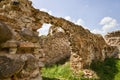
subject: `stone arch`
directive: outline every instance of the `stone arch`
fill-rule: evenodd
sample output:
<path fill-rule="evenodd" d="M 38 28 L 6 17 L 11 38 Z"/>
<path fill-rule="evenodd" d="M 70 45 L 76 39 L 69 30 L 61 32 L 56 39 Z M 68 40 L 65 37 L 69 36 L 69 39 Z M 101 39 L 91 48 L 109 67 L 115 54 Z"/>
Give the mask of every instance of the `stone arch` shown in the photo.
<path fill-rule="evenodd" d="M 92 60 L 97 60 L 95 59 L 102 60 L 105 58 L 103 54 L 102 56 L 102 51 L 104 48 L 104 46 L 108 46 L 104 40 L 102 36 L 91 33 L 89 30 L 85 29 L 81 26 L 80 25 L 76 25 L 73 23 L 62 18 L 58 18 L 48 14 L 49 13 L 43 12 L 33 7 L 32 8 L 31 2 L 27 0 L 18 0 L 17 5 L 11 4 L 10 5 L 11 1 L 11 0 L 2 0 L 0 3 L 0 20 L 6 23 L 10 28 L 15 30 L 17 35 L 15 35 L 13 39 L 14 39 L 13 42 L 10 42 L 12 45 L 14 42 L 15 46 L 8 45 L 9 41 L 4 44 L 5 46 L 7 43 L 7 47 L 11 49 L 11 47 L 26 49 L 29 51 L 25 51 L 24 54 L 26 54 L 30 53 L 30 55 L 24 55 L 23 60 L 21 59 L 24 63 L 25 61 L 26 63 L 27 57 L 29 61 L 31 56 L 32 58 L 33 56 L 33 63 L 30 64 L 34 64 L 32 65 L 36 67 L 36 70 L 29 69 L 31 70 L 29 71 L 36 73 L 35 76 L 40 74 L 38 69 L 40 68 L 39 63 L 40 60 L 41 62 L 41 59 L 37 59 L 36 55 L 37 56 L 39 54 L 39 57 L 38 58 L 43 56 L 50 57 L 50 55 L 53 53 L 46 55 L 41 55 L 40 52 L 42 53 L 40 41 L 39 42 L 40 38 L 37 36 L 35 35 L 37 34 L 36 31 L 40 28 L 41 28 L 44 23 L 51 24 L 53 27 L 50 28 L 53 29 L 52 34 L 55 33 L 54 36 L 49 38 L 50 39 L 51 39 L 53 43 L 44 46 L 59 46 L 59 41 L 66 40 L 66 43 L 62 43 L 65 44 L 61 46 L 65 46 L 64 45 L 70 46 L 70 54 L 71 52 L 70 63 L 71 67 L 75 73 L 78 73 L 79 70 L 85 68 L 91 64 Z M 17 54 L 15 51 L 13 62 L 17 60 L 16 59 Z M 34 76 L 30 76 L 25 77 L 28 78 L 25 80 L 35 80 L 30 78 Z M 57 28 L 61 28 L 63 31 L 63 33 L 59 32 Z M 60 52 L 60 50 L 61 49 L 55 47 L 57 54 L 57 48 Z M 50 51 L 53 48 L 49 47 L 48 47 Z M 57 58 L 52 58 L 48 61 L 55 59 Z M 34 58 L 36 63 L 35 66 L 34 63 Z M 21 75 L 25 73 L 19 72 L 17 73 L 22 73 Z M 51 44 L 55 43 L 56 41 L 56 44 L 52 45 Z M 44 51 L 45 54 L 45 52 L 47 53 L 49 51 Z M 54 39 L 56 36 L 57 38 L 56 40 Z M 63 37 L 62 40 L 58 38 L 60 38 Z M 46 39 L 49 43 L 50 41 Z M 12 1 L 16 1 L 17 0 L 13 0 Z M 22 53 L 24 52 L 20 52 L 18 53 Z M 10 55 L 12 54 L 8 54 L 6 55 Z M 12 59 L 9 57 L 8 57 L 8 58 Z M 95 58 L 96 56 L 98 58 Z M 50 33 L 51 35 L 51 30 Z M 19 2 L 19 6 L 18 4 Z M 63 34 L 64 32 L 64 36 Z M 64 37 L 65 35 L 65 39 Z M 35 42 L 34 40 L 35 38 Z M 15 39 L 15 43 L 14 41 Z M 93 57 L 94 55 L 95 57 Z M 37 63 L 37 67 L 36 65 Z M 15 64 L 14 66 L 16 66 Z M 23 68 L 22 70 L 24 70 Z M 36 72 L 37 70 L 37 74 Z M 31 74 L 30 72 L 29 74 Z M 39 80 L 41 80 L 40 78 Z M 20 34 L 21 33 L 23 34 Z M 26 36 L 28 37 L 25 37 Z M 28 64 L 29 66 L 29 63 Z M 19 79 L 19 76 L 18 77 Z M 23 78 L 24 80 L 24 77 Z"/>

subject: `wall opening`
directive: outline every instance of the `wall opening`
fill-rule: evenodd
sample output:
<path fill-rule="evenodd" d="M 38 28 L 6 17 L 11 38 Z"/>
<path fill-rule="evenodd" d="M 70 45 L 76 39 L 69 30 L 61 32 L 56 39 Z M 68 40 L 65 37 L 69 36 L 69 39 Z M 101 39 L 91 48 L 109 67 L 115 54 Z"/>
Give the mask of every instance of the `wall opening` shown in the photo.
<path fill-rule="evenodd" d="M 46 37 L 48 35 L 50 27 L 51 27 L 51 24 L 44 23 L 41 28 L 36 31 L 39 32 L 39 36 L 45 35 Z"/>

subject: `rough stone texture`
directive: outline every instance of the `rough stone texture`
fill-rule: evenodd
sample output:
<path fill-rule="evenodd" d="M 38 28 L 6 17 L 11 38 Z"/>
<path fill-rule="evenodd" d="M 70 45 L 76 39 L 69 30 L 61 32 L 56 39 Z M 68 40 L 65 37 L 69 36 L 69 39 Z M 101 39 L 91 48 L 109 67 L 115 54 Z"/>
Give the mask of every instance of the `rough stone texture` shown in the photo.
<path fill-rule="evenodd" d="M 39 68 L 43 66 L 40 65 L 39 67 L 39 61 L 31 54 L 25 54 L 23 55 L 19 54 L 15 55 L 7 54 L 0 54 L 0 80 L 2 79 L 2 80 L 6 79 L 4 80 L 42 80 L 40 76 Z"/>
<path fill-rule="evenodd" d="M 24 61 L 20 60 L 21 59 L 17 56 L 16 58 L 16 55 L 13 59 L 13 56 L 10 56 L 10 57 L 7 55 L 8 56 L 4 55 L 0 55 L 0 78 L 2 78 L 2 79 L 14 76 L 14 74 L 17 74 L 20 70 L 21 72 L 21 70 L 23 67 L 25 63 Z M 11 59 L 11 57 L 12 57 L 12 58 Z"/>
<path fill-rule="evenodd" d="M 84 69 L 82 68 L 86 69 L 89 68 L 90 65 L 93 60 L 95 61 L 99 60 L 103 61 L 105 58 L 107 53 L 103 52 L 104 48 L 107 47 L 107 46 L 104 40 L 101 35 L 96 35 L 89 33 L 88 36 L 85 37 L 88 39 L 83 38 L 82 36 L 77 38 L 73 37 L 75 38 L 73 39 L 77 41 L 73 42 L 77 45 L 75 49 L 78 49 L 73 51 L 75 52 L 72 52 L 71 59 L 71 67 L 74 72 L 75 73 L 79 74 L 79 70 Z"/>
<path fill-rule="evenodd" d="M 43 62 L 50 64 L 50 62 L 55 63 L 60 60 L 64 58 L 64 55 L 69 57 L 69 46 L 70 44 L 71 56 L 70 61 L 71 69 L 76 73 L 78 73 L 80 69 L 87 68 L 88 68 L 92 61 L 93 60 L 99 60 L 103 61 L 107 56 L 111 55 L 111 52 L 107 52 L 106 50 L 109 46 L 106 43 L 101 35 L 96 34 L 92 34 L 89 30 L 85 29 L 81 26 L 77 25 L 62 18 L 58 18 L 50 15 L 47 13 L 40 11 L 36 9 L 31 6 L 31 2 L 27 0 L 3 0 L 1 1 L 0 2 L 0 21 L 7 25 L 10 29 L 12 34 L 12 39 L 10 36 L 10 40 L 3 38 L 4 39 L 5 42 L 1 44 L 0 53 L 8 54 L 17 56 L 17 54 L 22 54 L 20 55 L 27 54 L 31 54 L 31 56 L 28 56 L 28 62 L 26 62 L 27 66 L 24 66 L 21 71 L 17 73 L 16 78 L 18 78 L 24 80 L 39 80 L 40 76 L 38 76 L 37 77 L 39 69 L 38 71 L 39 66 L 36 67 L 36 64 L 32 64 L 37 61 L 35 59 L 39 61 L 43 60 Z M 38 36 L 37 29 L 41 28 L 43 23 L 49 23 L 53 26 L 50 29 L 48 37 L 44 40 L 42 40 L 46 42 L 42 42 L 40 46 L 40 40 Z M 62 33 L 56 28 L 60 28 L 59 27 L 62 29 Z M 32 59 L 29 61 L 30 57 Z M 1 42 L 2 40 L 1 41 L 2 38 L 0 38 Z M 11 78 L 13 77 L 9 77 L 7 78 Z M 60 58 L 58 56 L 59 54 Z M 43 56 L 42 57 L 42 58 L 39 57 Z"/>
<path fill-rule="evenodd" d="M 5 24 L 0 21 L 0 36 L 1 40 L 0 38 L 0 43 L 2 43 L 12 38 L 12 33 L 6 24 Z M 4 34 L 3 35 L 3 33 L 4 33 Z"/>
<path fill-rule="evenodd" d="M 30 54 L 27 54 L 23 56 L 22 54 L 22 57 L 26 58 L 25 64 L 21 71 L 17 74 L 18 79 L 21 80 L 41 80 L 42 78 L 40 76 L 40 72 L 39 71 L 40 69 L 38 68 L 42 67 L 40 63 L 39 65 L 39 62 L 34 56 Z"/>
<path fill-rule="evenodd" d="M 40 50 L 42 54 L 41 58 L 46 65 L 48 66 L 52 65 L 56 63 L 62 63 L 67 59 L 70 57 L 70 47 L 69 42 L 65 34 L 61 32 L 57 33 L 53 35 L 45 37 L 47 38 L 42 38 L 41 36 L 41 43 L 40 41 L 41 45 L 41 50 Z"/>
<path fill-rule="evenodd" d="M 105 39 L 108 44 L 112 46 L 120 46 L 120 30 L 116 31 L 114 31 L 110 33 L 109 32 L 106 36 L 105 34 Z"/>
<path fill-rule="evenodd" d="M 112 55 L 113 57 L 120 58 L 120 54 L 117 53 L 120 53 L 120 30 L 116 31 L 114 31 L 109 33 L 105 35 L 105 39 L 108 45 L 116 47 L 116 49 L 115 49 L 113 54 Z"/>
<path fill-rule="evenodd" d="M 36 30 L 40 27 L 41 27 L 41 23 L 37 23 L 38 19 L 34 17 L 34 13 L 33 10 L 34 10 L 31 5 L 31 4 L 32 3 L 27 0 L 4 0 L 0 1 L 0 62 L 0 80 L 21 80 L 42 80 L 40 73 L 41 67 L 43 67 L 43 65 L 41 61 L 37 58 L 35 56 L 40 52 L 38 51 L 39 47 L 40 47 L 38 34 Z M 20 57 L 21 55 L 25 60 L 25 61 L 18 57 Z M 3 55 L 4 53 L 4 57 Z"/>

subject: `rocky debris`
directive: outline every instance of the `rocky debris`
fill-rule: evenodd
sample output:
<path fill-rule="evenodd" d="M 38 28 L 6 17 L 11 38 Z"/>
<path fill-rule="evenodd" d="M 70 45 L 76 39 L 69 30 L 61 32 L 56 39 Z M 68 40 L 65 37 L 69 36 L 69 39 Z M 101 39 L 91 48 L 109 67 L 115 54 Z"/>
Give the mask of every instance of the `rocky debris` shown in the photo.
<path fill-rule="evenodd" d="M 118 58 L 120 57 L 119 55 L 120 51 L 120 30 L 116 31 L 114 31 L 109 33 L 105 35 L 105 39 L 108 45 L 115 47 L 115 49 L 113 53 L 112 54 L 113 57 Z"/>
<path fill-rule="evenodd" d="M 5 37 L 4 38 L 0 33 L 0 36 L 5 40 L 0 39 L 2 42 L 0 50 L 0 54 L 2 53 L 6 54 L 5 53 L 13 55 L 22 54 L 20 55 L 28 54 L 32 54 L 39 61 L 45 62 L 45 63 L 49 64 L 53 64 L 63 59 L 71 54 L 70 61 L 71 69 L 76 73 L 78 73 L 80 69 L 84 69 L 88 68 L 92 61 L 100 60 L 103 61 L 107 56 L 111 55 L 112 50 L 112 48 L 110 53 L 106 51 L 109 46 L 110 45 L 107 45 L 105 41 L 101 35 L 91 33 L 89 30 L 85 29 L 81 26 L 80 25 L 76 25 L 73 23 L 62 18 L 59 18 L 52 16 L 45 12 L 43 12 L 39 10 L 32 7 L 32 3 L 30 1 L 26 0 L 4 0 L 0 1 L 0 21 L 4 24 L 10 29 L 11 32 L 4 32 L 2 34 L 4 33 L 6 35 L 9 33 L 9 39 Z M 29 80 L 33 80 L 35 79 L 30 79 L 33 78 L 37 78 L 34 80 L 36 80 L 40 80 L 38 76 L 34 76 L 33 72 L 37 74 L 40 70 L 37 68 L 34 69 L 37 71 L 32 71 L 32 67 L 27 66 L 28 70 L 27 69 L 23 67 L 21 71 L 17 77 L 23 80 L 27 79 Z M 42 40 L 39 38 L 37 30 L 42 27 L 43 23 L 47 23 L 53 25 L 50 29 L 49 34 L 46 39 Z M 28 63 L 32 65 L 35 61 L 34 60 L 29 62 Z M 11 39 L 11 37 L 11 33 L 12 31 L 13 34 Z M 29 57 L 32 58 L 33 60 L 33 57 Z M 40 42 L 43 41 L 42 43 Z M 30 77 L 29 79 L 28 76 Z"/>

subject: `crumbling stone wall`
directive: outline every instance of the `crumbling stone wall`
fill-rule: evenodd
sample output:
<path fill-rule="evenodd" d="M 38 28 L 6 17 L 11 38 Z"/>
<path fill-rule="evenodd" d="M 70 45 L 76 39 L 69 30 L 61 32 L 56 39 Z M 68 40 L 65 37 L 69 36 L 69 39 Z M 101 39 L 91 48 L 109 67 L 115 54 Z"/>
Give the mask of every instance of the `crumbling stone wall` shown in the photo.
<path fill-rule="evenodd" d="M 37 65 L 41 63 L 40 57 L 37 57 L 41 55 L 42 55 L 40 41 L 38 40 L 40 40 L 38 36 L 37 29 L 41 28 L 42 24 L 45 23 L 49 23 L 54 27 L 51 27 L 52 31 L 52 34 L 50 30 L 49 36 L 50 35 L 52 36 L 48 37 L 49 40 L 44 40 L 48 43 L 43 42 L 43 53 L 50 55 L 52 54 L 52 51 L 57 53 L 55 54 L 57 55 L 49 56 L 44 56 L 49 59 L 47 60 L 46 60 L 49 64 L 48 60 L 57 59 L 53 56 L 58 56 L 58 54 L 61 55 L 60 49 L 63 49 L 63 50 L 62 53 L 65 52 L 65 56 L 67 55 L 66 53 L 69 52 L 69 44 L 70 46 L 71 52 L 71 56 L 70 61 L 71 69 L 76 73 L 78 73 L 80 69 L 87 68 L 91 64 L 92 60 L 104 60 L 106 56 L 104 55 L 109 54 L 107 55 L 111 54 L 105 53 L 104 48 L 108 46 L 101 35 L 97 35 L 90 32 L 89 30 L 85 29 L 81 26 L 77 25 L 62 18 L 58 18 L 50 15 L 47 13 L 40 11 L 37 9 L 33 8 L 30 1 L 26 0 L 1 0 L 0 3 L 0 21 L 5 24 L 7 25 L 10 30 L 11 35 L 9 39 L 6 39 L 4 36 L 3 39 L 5 39 L 6 40 L 1 43 L 0 44 L 1 46 L 0 51 L 0 55 L 5 54 L 13 55 L 17 56 L 17 54 L 21 55 L 28 54 L 29 54 L 34 57 L 30 57 L 26 55 L 25 56 L 26 59 L 27 57 L 28 62 L 27 62 L 23 60 L 24 64 L 25 63 L 24 67 L 22 67 L 19 69 L 21 70 L 16 73 L 9 76 L 7 77 L 9 78 L 13 78 L 13 76 L 16 76 L 16 78 L 24 80 L 24 79 L 29 80 L 39 80 L 41 79 L 37 79 L 37 75 L 41 75 L 37 72 L 36 72 L 40 66 L 33 68 L 36 64 L 32 64 L 37 60 Z M 61 33 L 60 33 L 56 31 L 56 27 L 62 27 L 60 28 L 64 31 Z M 33 72 L 34 77 L 31 77 L 30 73 Z M 46 51 L 49 50 L 52 48 L 54 49 L 51 51 Z M 62 48 L 62 46 L 67 46 L 66 48 Z M 51 42 L 55 42 L 53 41 L 57 42 L 54 44 Z M 58 48 L 54 47 L 56 46 L 60 47 Z M 4 57 L 8 59 L 10 57 Z M 0 39 L 2 42 L 2 38 L 1 37 Z M 32 58 L 32 61 L 29 59 Z M 61 42 L 62 44 L 58 43 Z M 52 45 L 52 43 L 53 44 L 53 48 Z M 46 53 L 50 52 L 49 53 L 49 54 Z M 20 74 L 19 75 L 19 76 L 16 75 Z M 39 76 L 38 76 L 39 78 L 41 77 Z M 16 66 L 18 65 L 13 65 Z"/>
<path fill-rule="evenodd" d="M 65 34 L 61 32 L 59 32 L 53 35 L 46 36 L 44 39 L 44 37 L 40 37 L 41 39 L 40 43 L 41 47 L 41 51 L 40 49 L 42 56 L 41 57 L 41 61 L 43 61 L 44 62 L 46 66 L 50 66 L 56 63 L 63 63 L 68 59 L 70 58 L 70 50 L 71 52 L 69 42 Z"/>
<path fill-rule="evenodd" d="M 116 31 L 114 31 L 109 33 L 105 35 L 105 39 L 108 44 L 112 46 L 120 46 L 120 30 Z"/>
<path fill-rule="evenodd" d="M 36 57 L 35 57 L 39 52 L 39 50 L 38 50 L 40 47 L 38 34 L 37 29 L 42 25 L 41 23 L 37 23 L 38 20 L 33 16 L 34 14 L 32 13 L 34 8 L 32 8 L 31 4 L 32 3 L 27 0 L 1 0 L 0 3 L 0 60 L 0 80 L 21 80 L 42 80 L 41 76 L 40 71 L 43 66 L 42 62 Z"/>
<path fill-rule="evenodd" d="M 109 33 L 104 36 L 106 37 L 104 37 L 108 45 L 115 47 L 116 47 L 114 50 L 113 54 L 112 55 L 113 57 L 120 58 L 120 54 L 117 53 L 120 53 L 120 30 L 117 31 L 114 31 Z"/>

